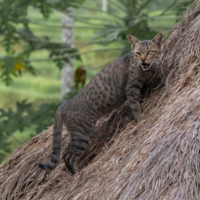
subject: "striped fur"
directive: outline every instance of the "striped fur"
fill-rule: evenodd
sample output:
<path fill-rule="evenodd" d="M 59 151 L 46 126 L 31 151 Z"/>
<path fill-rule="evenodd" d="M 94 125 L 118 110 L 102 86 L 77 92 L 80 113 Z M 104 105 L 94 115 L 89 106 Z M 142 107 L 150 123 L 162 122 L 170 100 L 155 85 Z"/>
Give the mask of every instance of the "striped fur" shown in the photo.
<path fill-rule="evenodd" d="M 140 103 L 138 99 L 142 87 L 153 75 L 157 67 L 157 62 L 160 51 L 160 48 L 162 40 L 162 34 L 157 34 L 152 41 L 140 41 L 129 34 L 129 39 L 131 43 L 132 51 L 125 55 L 106 67 L 98 73 L 82 91 L 73 98 L 65 102 L 59 107 L 55 117 L 54 123 L 53 146 L 52 158 L 48 164 L 37 164 L 41 169 L 48 170 L 55 168 L 60 158 L 62 137 L 62 127 L 63 121 L 70 135 L 70 144 L 63 156 L 63 158 L 68 168 L 73 174 L 78 171 L 77 164 L 77 160 L 84 152 L 87 147 L 90 140 L 90 135 L 94 129 L 95 124 L 98 119 L 107 113 L 118 107 L 126 100 L 128 100 L 133 115 L 136 122 L 140 122 L 140 114 L 141 112 Z"/>

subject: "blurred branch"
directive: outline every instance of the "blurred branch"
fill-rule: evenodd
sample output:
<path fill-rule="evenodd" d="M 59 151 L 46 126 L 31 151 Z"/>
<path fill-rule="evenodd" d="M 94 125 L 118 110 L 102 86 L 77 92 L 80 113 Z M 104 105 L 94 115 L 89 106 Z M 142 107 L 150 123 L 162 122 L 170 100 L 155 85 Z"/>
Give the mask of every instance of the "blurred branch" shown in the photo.
<path fill-rule="evenodd" d="M 73 17 L 79 17 L 83 19 L 94 19 L 101 20 L 106 21 L 104 20 L 113 22 L 116 21 L 114 22 L 119 23 L 119 21 L 118 21 L 114 18 L 111 19 L 107 18 L 105 17 L 107 16 L 103 17 L 98 17 L 91 15 L 93 16 L 84 16 L 78 15 L 75 13 L 74 12 Z"/>
<path fill-rule="evenodd" d="M 62 50 L 66 51 L 71 50 L 76 48 L 80 48 L 91 45 L 96 44 L 106 44 L 111 43 L 114 41 L 112 40 L 108 41 L 93 41 L 87 42 L 83 43 L 85 42 L 75 45 L 75 47 L 69 48 L 62 48 L 54 49 L 55 53 L 57 51 L 64 51 Z M 129 43 L 129 41 L 119 40 L 115 40 L 115 42 L 118 42 Z"/>
<path fill-rule="evenodd" d="M 4 157 L 8 157 L 10 154 L 7 152 L 1 149 L 0 150 L 0 156 L 2 154 L 6 156 Z"/>
<path fill-rule="evenodd" d="M 163 3 L 163 4 L 159 6 L 159 9 L 162 10 L 166 9 L 167 6 L 168 8 L 169 4 L 170 3 Z M 158 8 L 155 9 L 155 8 L 151 9 L 148 9 L 148 13 L 149 13 L 153 12 L 158 11 Z M 157 15 L 160 16 L 160 15 L 161 14 Z M 178 1 L 180 0 L 176 0 Z M 183 0 L 181 0 L 181 1 L 182 1 Z M 161 13 L 162 13 L 162 12 L 161 11 Z"/>
<path fill-rule="evenodd" d="M 154 25 L 153 28 L 164 29 L 164 30 L 168 29 L 172 29 L 172 26 L 166 25 L 161 25 L 163 26 L 159 25 Z"/>
<path fill-rule="evenodd" d="M 65 58 L 69 58 L 75 56 L 89 53 L 103 51 L 112 51 L 110 50 L 114 51 L 118 51 L 122 49 L 122 47 L 117 47 L 113 48 L 109 48 L 97 49 L 89 50 L 84 52 L 80 52 L 72 53 L 68 55 L 62 56 L 60 56 L 56 58 L 52 58 L 38 59 L 26 59 L 22 61 L 30 62 L 34 61 L 35 62 L 39 62 L 53 60 L 60 60 Z"/>
<path fill-rule="evenodd" d="M 64 28 L 82 28 L 80 29 L 85 28 L 90 28 L 88 29 L 96 28 L 103 29 L 107 28 L 105 26 L 105 24 L 95 24 L 92 26 L 75 26 L 77 25 L 73 26 L 64 26 L 52 24 L 45 23 L 41 22 L 37 22 L 28 20 L 26 20 L 27 22 L 41 26 L 45 27 L 56 28 L 61 28 L 59 29 Z M 21 20 L 16 20 L 14 21 L 23 22 L 22 20 Z"/>
<path fill-rule="evenodd" d="M 113 27 L 113 25 L 107 24 L 101 24 L 93 23 L 83 20 L 81 20 L 76 17 L 74 17 L 75 19 L 84 23 L 86 23 L 94 26 L 87 26 L 89 27 L 83 26 L 62 26 L 58 25 L 50 24 L 39 22 L 37 22 L 25 19 L 26 20 L 19 19 L 21 20 L 17 19 L 11 19 L 15 22 L 26 23 L 30 23 L 39 25 L 48 27 L 57 28 L 99 28 L 99 26 L 103 26 L 100 28 L 105 28 L 111 26 L 109 27 Z M 74 16 L 72 15 L 68 15 L 72 17 Z M 115 25 L 114 27 L 116 27 Z"/>
<path fill-rule="evenodd" d="M 97 11 L 102 13 L 102 9 L 94 8 L 89 6 L 77 4 L 78 3 L 68 2 L 69 5 L 81 8 L 89 9 L 90 10 Z M 124 19 L 120 17 L 119 16 L 114 14 L 110 12 L 107 12 L 105 13 L 113 16 L 121 21 L 122 20 Z M 56 9 L 55 6 L 54 8 Z M 75 17 L 74 19 L 76 19 Z"/>
<path fill-rule="evenodd" d="M 117 8 L 118 8 L 126 13 L 127 13 L 127 11 L 126 7 L 121 4 L 119 5 L 118 3 L 120 2 L 117 3 L 116 1 L 112 0 L 111 1 L 111 5 L 113 5 Z"/>
<path fill-rule="evenodd" d="M 102 9 L 100 9 L 88 6 L 84 5 L 82 5 L 75 3 L 69 2 L 69 5 L 74 6 L 76 6 L 87 9 L 100 12 L 102 13 Z M 107 12 L 105 13 L 113 16 L 121 20 L 124 18 L 119 17 L 119 16 L 114 14 L 110 12 Z"/>
<path fill-rule="evenodd" d="M 94 44 L 107 44 L 111 42 L 113 42 L 113 40 L 107 41 L 109 40 L 104 41 L 106 40 L 92 40 L 90 41 L 91 40 L 84 42 L 77 42 L 73 43 L 75 44 L 75 47 L 73 48 L 62 48 L 63 50 L 72 49 L 79 47 L 80 49 L 80 47 Z M 65 44 L 61 42 L 56 42 L 50 41 L 43 39 L 31 38 L 27 38 L 27 40 L 32 41 L 40 42 L 44 43 L 55 44 Z M 115 42 L 128 43 L 130 42 L 127 40 L 118 39 L 116 40 L 115 41 Z"/>
<path fill-rule="evenodd" d="M 85 67 L 86 70 L 93 70 L 100 69 L 110 64 L 118 58 L 118 56 L 116 57 L 114 57 L 108 61 L 103 64 L 96 67 Z"/>
<path fill-rule="evenodd" d="M 160 16 L 162 16 L 163 15 L 173 7 L 179 0 L 175 0 L 161 13 Z"/>
<path fill-rule="evenodd" d="M 179 16 L 155 16 L 157 17 L 152 17 L 148 19 L 151 20 L 155 20 L 153 21 L 158 20 L 174 20 L 182 18 Z"/>
<path fill-rule="evenodd" d="M 11 137 L 17 142 L 20 144 L 24 143 L 17 138 L 11 133 L 10 132 Z"/>
<path fill-rule="evenodd" d="M 140 7 L 136 13 L 137 16 L 147 5 L 150 1 L 153 1 L 151 0 L 146 0 Z"/>

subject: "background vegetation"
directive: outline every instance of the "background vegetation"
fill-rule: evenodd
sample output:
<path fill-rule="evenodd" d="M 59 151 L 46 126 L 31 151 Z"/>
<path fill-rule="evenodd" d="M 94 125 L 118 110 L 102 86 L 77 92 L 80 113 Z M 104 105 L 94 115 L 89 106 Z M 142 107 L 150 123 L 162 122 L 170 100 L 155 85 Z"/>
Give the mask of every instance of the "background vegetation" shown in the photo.
<path fill-rule="evenodd" d="M 108 0 L 108 13 L 101 12 L 102 1 L 82 0 L 71 1 L 53 0 L 33 0 L 29 1 L 19 0 L 0 0 L 0 38 L 1 42 L 0 49 L 0 115 L 0 163 L 15 149 L 21 144 L 31 137 L 39 133 L 48 126 L 52 125 L 55 111 L 60 104 L 60 68 L 62 68 L 62 61 L 69 61 L 65 54 L 67 53 L 74 57 L 74 70 L 82 65 L 86 68 L 87 76 L 87 82 L 100 70 L 105 66 L 126 53 L 130 51 L 130 45 L 126 35 L 131 34 L 135 36 L 139 39 L 151 39 L 157 32 L 163 32 L 165 36 L 178 20 L 180 14 L 191 1 L 177 0 L 168 0 L 170 1 L 158 0 L 154 1 L 148 0 Z M 74 26 L 75 34 L 75 48 L 69 48 L 69 45 L 60 43 L 61 39 L 61 13 L 66 11 L 69 6 L 74 7 L 74 11 L 73 16 L 75 20 Z M 76 90 L 67 96 L 70 98 L 78 92 Z"/>

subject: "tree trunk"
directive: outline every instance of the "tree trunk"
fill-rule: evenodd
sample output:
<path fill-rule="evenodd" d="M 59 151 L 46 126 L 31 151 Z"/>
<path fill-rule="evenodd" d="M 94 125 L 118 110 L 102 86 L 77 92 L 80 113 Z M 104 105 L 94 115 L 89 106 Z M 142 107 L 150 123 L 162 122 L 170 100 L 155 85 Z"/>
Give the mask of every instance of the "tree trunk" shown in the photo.
<path fill-rule="evenodd" d="M 105 14 L 107 11 L 107 0 L 102 0 L 102 10 Z"/>
<path fill-rule="evenodd" d="M 69 63 L 64 63 L 63 69 L 61 71 L 61 100 L 63 101 L 66 96 L 67 93 L 71 91 L 74 83 L 73 70 L 73 59 L 71 58 L 69 58 Z M 63 28 L 62 29 L 62 42 L 65 43 L 71 44 L 71 48 L 72 47 L 75 45 L 73 44 L 74 38 L 74 33 L 73 28 L 68 28 L 63 26 L 73 26 L 73 18 L 69 16 L 66 14 L 62 13 L 62 17 L 61 19 Z M 69 13 L 73 13 L 73 8 L 68 8 L 68 10 L 71 12 Z"/>

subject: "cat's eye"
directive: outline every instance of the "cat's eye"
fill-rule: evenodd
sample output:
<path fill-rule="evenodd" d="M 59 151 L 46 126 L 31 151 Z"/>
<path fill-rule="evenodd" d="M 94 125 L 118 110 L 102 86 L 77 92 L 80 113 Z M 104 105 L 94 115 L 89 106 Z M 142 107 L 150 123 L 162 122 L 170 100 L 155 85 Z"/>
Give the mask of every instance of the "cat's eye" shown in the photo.
<path fill-rule="evenodd" d="M 151 50 L 146 53 L 149 55 L 150 55 L 154 52 Z"/>
<path fill-rule="evenodd" d="M 140 52 L 136 52 L 136 54 L 140 55 Z"/>

